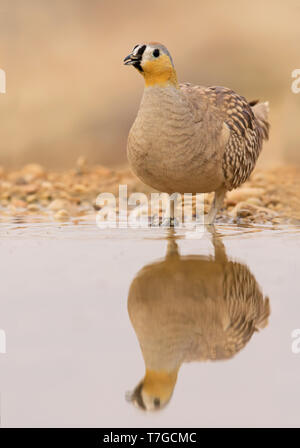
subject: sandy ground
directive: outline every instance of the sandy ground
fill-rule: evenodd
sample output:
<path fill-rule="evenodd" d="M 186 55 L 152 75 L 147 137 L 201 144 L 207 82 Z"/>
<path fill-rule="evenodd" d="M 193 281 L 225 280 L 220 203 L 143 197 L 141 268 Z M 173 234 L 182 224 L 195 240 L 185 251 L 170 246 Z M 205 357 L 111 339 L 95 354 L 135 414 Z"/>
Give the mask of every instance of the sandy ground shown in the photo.
<path fill-rule="evenodd" d="M 89 166 L 82 156 L 73 169 L 66 171 L 49 171 L 37 164 L 29 164 L 18 170 L 6 170 L 0 166 L 0 220 L 7 221 L 14 217 L 36 216 L 47 220 L 64 221 L 72 220 L 75 224 L 83 220 L 93 220 L 99 208 L 96 204 L 96 199 L 99 194 L 105 192 L 112 192 L 117 198 L 119 185 L 125 183 L 128 187 L 128 195 L 133 192 L 140 192 L 149 193 L 153 191 L 143 184 L 133 175 L 128 167 L 113 169 L 102 166 Z M 222 222 L 285 224 L 300 224 L 300 191 L 299 168 L 294 166 L 283 166 L 269 170 L 256 169 L 249 181 L 240 188 L 227 193 L 223 210 L 219 213 L 217 221 Z M 205 212 L 208 211 L 213 194 L 207 194 L 205 198 Z"/>
<path fill-rule="evenodd" d="M 126 162 L 126 142 L 129 130 L 136 116 L 143 91 L 143 78 L 131 67 L 124 67 L 123 60 L 135 45 L 149 41 L 163 42 L 172 54 L 179 80 L 205 86 L 222 85 L 231 88 L 249 100 L 270 101 L 271 140 L 265 144 L 259 160 L 267 168 L 271 164 L 300 163 L 299 140 L 299 117 L 300 95 L 292 92 L 291 87 L 296 78 L 292 78 L 292 71 L 299 68 L 300 40 L 300 0 L 276 1 L 272 0 L 241 2 L 235 0 L 219 1 L 190 0 L 186 3 L 172 0 L 135 1 L 131 0 L 89 0 L 38 0 L 0 0 L 0 51 L 1 57 L 0 68 L 6 72 L 6 95 L 0 95 L 0 121 L 1 164 L 12 167 L 34 161 L 52 169 L 59 167 L 68 170 L 79 156 L 84 155 L 93 163 L 109 165 Z"/>

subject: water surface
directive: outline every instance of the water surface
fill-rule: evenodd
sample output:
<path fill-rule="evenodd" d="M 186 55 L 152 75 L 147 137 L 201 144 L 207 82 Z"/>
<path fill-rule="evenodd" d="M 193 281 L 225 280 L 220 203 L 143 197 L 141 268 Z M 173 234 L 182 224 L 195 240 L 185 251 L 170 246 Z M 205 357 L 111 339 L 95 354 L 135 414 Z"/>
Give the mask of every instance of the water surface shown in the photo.
<path fill-rule="evenodd" d="M 70 426 L 96 427 L 233 426 L 300 426 L 299 391 L 300 355 L 292 352 L 292 331 L 300 327 L 299 247 L 300 243 L 300 227 L 269 228 L 257 227 L 217 226 L 215 233 L 206 231 L 202 238 L 194 238 L 191 232 L 178 231 L 174 238 L 165 230 L 99 230 L 94 224 L 60 225 L 44 222 L 27 223 L 16 221 L 0 225 L 1 272 L 0 327 L 6 333 L 6 354 L 0 354 L 1 423 L 3 427 Z M 145 375 L 145 362 L 154 370 L 178 369 L 178 375 L 171 398 L 163 409 L 147 413 L 125 399 L 126 391 L 133 391 Z"/>

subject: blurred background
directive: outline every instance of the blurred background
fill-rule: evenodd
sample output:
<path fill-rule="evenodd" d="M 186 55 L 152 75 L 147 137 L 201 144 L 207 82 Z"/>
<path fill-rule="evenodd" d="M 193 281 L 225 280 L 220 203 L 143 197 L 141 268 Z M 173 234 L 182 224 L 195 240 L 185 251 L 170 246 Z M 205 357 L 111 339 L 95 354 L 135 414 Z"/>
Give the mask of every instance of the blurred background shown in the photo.
<path fill-rule="evenodd" d="M 122 61 L 135 44 L 147 41 L 161 41 L 168 47 L 174 59 L 179 80 L 206 85 L 225 85 L 250 99 L 270 100 L 271 139 L 265 147 L 259 162 L 261 166 L 300 163 L 300 94 L 291 93 L 292 71 L 300 66 L 300 0 L 294 0 L 208 1 L 196 0 L 177 1 L 171 0 L 118 0 L 112 1 L 102 0 L 0 0 L 0 68 L 6 71 L 6 94 L 0 94 L 0 166 L 19 167 L 25 163 L 36 162 L 51 168 L 66 168 L 73 166 L 78 156 L 86 156 L 89 162 L 110 165 L 126 164 L 126 141 L 128 132 L 137 112 L 143 89 L 143 78 L 131 67 L 124 67 Z"/>

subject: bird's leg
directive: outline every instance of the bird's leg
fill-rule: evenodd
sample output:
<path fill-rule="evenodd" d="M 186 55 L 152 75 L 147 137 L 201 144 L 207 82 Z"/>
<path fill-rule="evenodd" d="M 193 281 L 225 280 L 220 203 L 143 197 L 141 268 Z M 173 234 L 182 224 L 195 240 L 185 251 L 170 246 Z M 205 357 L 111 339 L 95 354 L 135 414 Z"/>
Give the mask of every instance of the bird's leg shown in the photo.
<path fill-rule="evenodd" d="M 169 210 L 169 216 L 165 217 L 162 222 L 162 227 L 169 227 L 174 228 L 175 226 L 175 202 L 172 198 L 170 201 Z"/>
<path fill-rule="evenodd" d="M 208 214 L 204 216 L 204 223 L 209 225 L 214 223 L 217 214 L 221 207 L 222 207 L 226 191 L 225 187 L 222 187 L 215 191 L 215 194 L 214 199 Z"/>
<path fill-rule="evenodd" d="M 175 200 L 170 200 L 170 227 L 173 227 L 174 229 L 175 223 Z"/>
<path fill-rule="evenodd" d="M 174 228 L 170 228 L 169 231 L 169 233 L 167 239 L 168 243 L 167 250 L 166 258 L 170 258 L 170 257 L 174 258 L 175 257 L 179 257 L 179 252 L 178 245 L 176 241 L 175 233 Z"/>
<path fill-rule="evenodd" d="M 210 225 L 209 227 L 208 225 L 208 231 L 211 233 L 212 237 L 212 243 L 214 247 L 214 256 L 215 260 L 223 264 L 229 263 L 228 262 L 228 261 L 225 247 L 221 235 L 217 233 L 216 229 L 214 225 Z"/>

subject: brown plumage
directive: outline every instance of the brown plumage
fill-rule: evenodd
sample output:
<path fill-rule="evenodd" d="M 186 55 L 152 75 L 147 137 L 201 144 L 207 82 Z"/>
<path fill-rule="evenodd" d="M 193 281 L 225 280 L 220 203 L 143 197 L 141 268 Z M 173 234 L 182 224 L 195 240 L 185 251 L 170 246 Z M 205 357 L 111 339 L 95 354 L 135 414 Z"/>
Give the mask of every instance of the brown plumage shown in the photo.
<path fill-rule="evenodd" d="M 128 137 L 128 158 L 134 172 L 147 184 L 158 190 L 169 193 L 196 193 L 215 192 L 215 202 L 205 222 L 212 223 L 223 201 L 225 192 L 239 186 L 249 178 L 262 148 L 263 141 L 269 137 L 268 103 L 248 102 L 244 97 L 225 87 L 210 87 L 194 86 L 188 83 L 178 84 L 172 59 L 167 49 L 162 44 L 145 44 L 135 48 L 132 54 L 125 58 L 125 63 L 134 65 L 145 78 L 145 88 L 139 111 Z"/>
<path fill-rule="evenodd" d="M 244 97 L 237 94 L 231 89 L 216 86 L 207 88 L 186 83 L 180 85 L 180 88 L 189 99 L 195 109 L 195 116 L 202 120 L 206 118 L 208 127 L 212 127 L 214 122 L 222 123 L 230 129 L 229 138 L 225 145 L 223 154 L 222 165 L 226 189 L 230 190 L 238 187 L 248 179 L 254 167 L 261 150 L 264 139 L 268 139 L 269 133 L 269 124 L 267 120 L 268 107 L 266 103 L 257 104 L 257 100 L 249 103 Z M 216 134 L 221 133 L 222 129 L 220 127 L 216 129 Z"/>
<path fill-rule="evenodd" d="M 180 256 L 176 242 L 172 237 L 169 241 L 168 251 L 165 259 L 144 267 L 137 275 L 131 285 L 128 298 L 128 311 L 140 344 L 146 367 L 146 376 L 133 392 L 132 399 L 140 408 L 153 409 L 154 398 L 158 398 L 162 407 L 169 400 L 175 386 L 178 371 L 182 363 L 193 361 L 213 361 L 229 359 L 238 353 L 250 340 L 254 332 L 266 326 L 270 312 L 269 299 L 264 297 L 253 275 L 246 265 L 228 259 L 221 239 L 214 234 L 213 241 L 215 256 Z"/>

